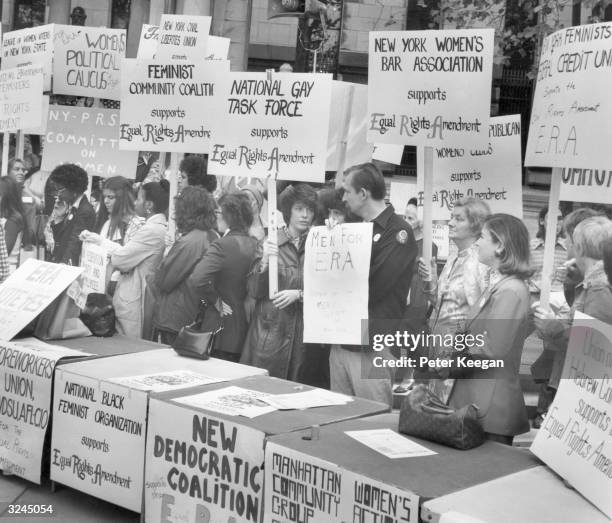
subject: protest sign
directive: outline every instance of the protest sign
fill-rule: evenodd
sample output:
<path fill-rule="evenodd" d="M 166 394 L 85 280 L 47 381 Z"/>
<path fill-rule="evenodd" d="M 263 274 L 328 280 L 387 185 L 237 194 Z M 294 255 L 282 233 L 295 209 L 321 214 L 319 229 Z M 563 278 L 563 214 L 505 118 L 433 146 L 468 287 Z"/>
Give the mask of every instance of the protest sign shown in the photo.
<path fill-rule="evenodd" d="M 266 178 L 271 175 L 279 179 L 310 182 L 323 182 L 324 178 L 328 139 L 328 124 L 331 94 L 331 74 L 275 73 L 268 79 L 265 73 L 232 73 L 223 79 L 221 90 L 224 95 L 222 102 L 217 104 L 212 119 L 212 138 L 208 161 L 209 174 Z"/>
<path fill-rule="evenodd" d="M 137 161 L 137 152 L 119 150 L 119 142 L 118 137 L 120 120 L 118 111 L 110 109 L 59 106 L 53 106 L 49 111 L 45 145 L 41 169 L 50 171 L 58 165 L 70 161 L 80 166 L 93 176 L 109 177 L 119 175 L 131 178 L 135 177 Z"/>
<path fill-rule="evenodd" d="M 0 380 L 3 384 L 3 391 L 0 400 L 0 467 L 4 472 L 16 475 L 40 485 L 44 439 L 51 417 L 52 381 L 56 364 L 61 358 L 85 356 L 82 352 L 46 344 L 34 339 L 25 339 L 18 342 L 0 341 Z"/>
<path fill-rule="evenodd" d="M 52 65 L 53 57 L 53 24 L 52 24 L 12 31 L 4 34 L 2 38 L 2 61 L 1 66 L 2 70 L 18 67 L 42 67 L 44 78 L 43 90 L 48 92 L 51 88 Z"/>
<path fill-rule="evenodd" d="M 328 144 L 326 166 L 326 170 L 333 171 L 338 170 L 338 161 L 340 142 L 344 140 L 341 134 L 342 130 L 344 101 L 348 96 L 348 90 L 353 87 L 353 96 L 351 105 L 348 109 L 350 113 L 350 120 L 348 134 L 346 138 L 346 155 L 344 163 L 344 168 L 371 161 L 372 157 L 373 146 L 366 139 L 366 131 L 368 123 L 367 104 L 367 85 L 353 84 L 348 82 L 332 81 L 332 95 L 329 118 Z"/>
<path fill-rule="evenodd" d="M 119 135 L 119 144 L 122 149 L 173 152 L 207 153 L 209 148 L 214 108 L 225 101 L 220 84 L 229 72 L 229 61 L 207 61 L 199 60 L 197 64 L 178 63 L 174 64 L 163 64 L 159 62 L 126 59 L 123 63 L 123 70 L 121 116 L 121 125 Z"/>
<path fill-rule="evenodd" d="M 53 93 L 59 94 L 100 98 L 116 100 L 120 100 L 120 87 L 121 59 L 125 56 L 126 42 L 126 30 L 120 29 L 99 28 L 76 26 L 56 25 L 54 35 L 53 86 Z"/>
<path fill-rule="evenodd" d="M 156 59 L 164 62 L 181 60 L 182 61 L 199 62 L 205 54 L 204 54 L 212 20 L 211 16 L 176 15 L 163 14 L 161 18 Z"/>
<path fill-rule="evenodd" d="M 576 172 L 572 190 L 587 190 L 594 195 L 603 189 L 611 190 L 612 170 L 605 169 L 609 166 L 609 145 L 612 140 L 612 129 L 609 124 L 609 116 L 612 112 L 612 101 L 609 95 L 609 86 L 612 79 L 612 27 L 609 22 L 564 28 L 550 35 L 543 42 L 533 103 L 524 165 L 565 168 Z"/>
<path fill-rule="evenodd" d="M 149 409 L 149 425 L 147 433 L 145 483 L 145 513 L 148 521 L 158 521 L 164 518 L 172 519 L 181 513 L 186 521 L 261 521 L 263 495 L 264 434 L 257 430 L 222 418 L 205 414 L 194 409 L 151 398 Z M 201 457 L 198 463 L 190 459 L 192 455 Z M 186 449 L 179 453 L 175 449 Z"/>
<path fill-rule="evenodd" d="M 82 268 L 29 259 L 13 273 L 0 286 L 0 336 L 0 340 L 9 340 L 13 337 L 40 313 L 82 272 Z"/>
<path fill-rule="evenodd" d="M 157 51 L 159 35 L 159 26 L 156 25 L 142 24 L 141 34 L 137 54 L 137 60 L 154 60 Z"/>
<path fill-rule="evenodd" d="M 494 33 L 493 29 L 472 29 L 468 30 L 369 32 L 369 79 L 368 110 L 370 117 L 368 132 L 368 141 L 411 145 L 450 145 L 457 144 L 477 146 L 486 140 L 490 108 Z"/>
<path fill-rule="evenodd" d="M 101 246 L 88 242 L 83 242 L 81 258 L 81 265 L 83 272 L 75 282 L 68 288 L 68 296 L 72 298 L 77 306 L 82 309 L 85 307 L 87 297 L 89 293 L 106 293 L 106 280 L 108 261 L 108 256 L 106 250 Z"/>
<path fill-rule="evenodd" d="M 609 204 L 612 199 L 612 170 L 585 168 L 575 168 L 569 167 L 561 169 L 559 199 L 561 201 L 587 202 Z"/>
<path fill-rule="evenodd" d="M 41 121 L 40 126 L 32 128 L 23 129 L 23 134 L 30 135 L 45 135 L 47 127 L 50 97 L 47 95 L 43 95 L 42 98 L 41 117 Z"/>
<path fill-rule="evenodd" d="M 0 71 L 0 133 L 14 132 L 31 127 L 40 127 L 42 120 L 42 106 L 43 78 L 42 67 L 19 67 Z"/>
<path fill-rule="evenodd" d="M 612 327 L 577 311 L 571 330 L 561 383 L 554 400 L 531 447 L 531 451 L 610 518 L 612 518 L 612 498 L 610 494 L 612 487 L 612 415 L 610 409 L 612 399 Z"/>
<path fill-rule="evenodd" d="M 418 496 L 400 489 L 360 475 L 325 460 L 279 445 L 271 440 L 266 446 L 264 523 L 296 521 L 307 521 L 311 523 L 326 523 L 330 521 L 394 521 L 408 523 L 418 523 Z"/>
<path fill-rule="evenodd" d="M 377 143 L 373 145 L 372 158 L 373 159 L 390 163 L 397 165 L 401 165 L 401 161 L 403 156 L 404 147 L 403 145 L 391 144 Z"/>
<path fill-rule="evenodd" d="M 205 51 L 204 55 L 206 60 L 227 60 L 229 51 L 230 42 L 231 42 L 229 38 L 214 36 L 210 35 L 207 40 Z"/>
<path fill-rule="evenodd" d="M 506 213 L 522 217 L 522 178 L 521 155 L 521 134 L 520 115 L 492 117 L 488 126 L 488 141 L 480 147 L 433 147 L 433 199 L 432 220 L 449 220 L 454 200 L 466 197 L 475 197 L 487 203 L 493 213 Z"/>
<path fill-rule="evenodd" d="M 372 242 L 372 223 L 341 224 L 331 229 L 325 226 L 310 228 L 306 242 L 304 268 L 304 341 L 308 343 L 347 344 L 358 345 L 362 343 L 362 320 L 368 320 L 369 271 Z"/>

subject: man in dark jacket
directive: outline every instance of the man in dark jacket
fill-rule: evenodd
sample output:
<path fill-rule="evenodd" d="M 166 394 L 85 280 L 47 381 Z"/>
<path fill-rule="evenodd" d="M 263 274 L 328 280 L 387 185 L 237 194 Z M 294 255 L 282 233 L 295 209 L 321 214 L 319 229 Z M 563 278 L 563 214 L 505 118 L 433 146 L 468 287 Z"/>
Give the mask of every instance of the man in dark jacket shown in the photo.
<path fill-rule="evenodd" d="M 88 184 L 88 176 L 85 170 L 74 164 L 62 164 L 52 171 L 50 178 L 57 188 L 56 198 L 68 207 L 66 215 L 62 221 L 51 225 L 54 239 L 54 248 L 52 253 L 51 262 L 61 263 L 78 266 L 80 261 L 82 243 L 78 237 L 83 230 L 93 230 L 96 218 L 94 209 L 84 194 Z"/>
<path fill-rule="evenodd" d="M 391 330 L 393 324 L 399 329 L 402 324 L 401 319 L 405 312 L 407 295 L 410 287 L 417 248 L 412 230 L 405 220 L 396 214 L 393 206 L 384 204 L 386 189 L 383 175 L 373 163 L 366 163 L 349 168 L 344 174 L 344 199 L 350 211 L 363 219 L 373 223 L 373 233 L 369 280 L 369 300 L 368 309 L 371 331 L 373 326 L 380 328 L 381 324 L 371 320 L 385 320 L 383 328 Z M 333 346 L 330 360 L 331 390 L 392 404 L 392 394 L 393 368 L 374 368 L 374 357 L 380 357 L 385 361 L 393 358 L 388 347 L 377 353 L 367 346 Z"/>

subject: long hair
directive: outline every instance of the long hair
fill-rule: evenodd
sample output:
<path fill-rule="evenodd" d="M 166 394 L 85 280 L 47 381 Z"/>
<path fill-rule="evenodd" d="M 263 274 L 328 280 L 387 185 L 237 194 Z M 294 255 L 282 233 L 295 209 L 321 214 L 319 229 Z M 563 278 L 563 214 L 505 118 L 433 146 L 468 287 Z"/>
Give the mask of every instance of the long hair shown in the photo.
<path fill-rule="evenodd" d="M 0 217 L 8 219 L 9 218 L 19 215 L 23 218 L 25 225 L 25 211 L 23 206 L 20 187 L 12 178 L 6 176 L 0 178 Z"/>
<path fill-rule="evenodd" d="M 483 227 L 487 229 L 491 235 L 502 247 L 499 257 L 500 263 L 498 269 L 501 274 L 516 276 L 524 280 L 530 277 L 534 272 L 530 265 L 530 249 L 529 234 L 527 229 L 523 222 L 516 217 L 508 214 L 500 213 L 490 215 L 485 219 Z"/>
<path fill-rule="evenodd" d="M 110 221 L 109 228 L 109 237 L 112 238 L 117 230 L 123 231 L 130 220 L 135 214 L 135 205 L 130 181 L 122 176 L 117 176 L 106 179 L 103 190 L 108 190 L 113 192 L 115 196 L 115 202 L 111 212 L 108 217 Z M 105 208 L 104 201 L 104 196 L 102 196 L 102 201 L 100 206 Z"/>
<path fill-rule="evenodd" d="M 214 229 L 216 224 L 216 220 L 215 211 L 217 207 L 216 203 L 213 197 L 204 187 L 198 186 L 186 186 L 175 199 L 175 215 L 176 227 L 182 234 L 186 234 L 195 229 L 206 231 Z"/>

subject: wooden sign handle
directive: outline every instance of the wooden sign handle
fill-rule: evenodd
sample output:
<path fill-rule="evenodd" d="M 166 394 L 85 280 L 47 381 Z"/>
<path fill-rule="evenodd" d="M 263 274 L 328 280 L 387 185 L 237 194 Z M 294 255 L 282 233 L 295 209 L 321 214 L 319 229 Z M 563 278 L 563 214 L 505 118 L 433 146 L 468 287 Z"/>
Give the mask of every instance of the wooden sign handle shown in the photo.
<path fill-rule="evenodd" d="M 422 256 L 427 267 L 431 264 L 432 242 L 432 224 L 433 172 L 433 148 L 430 146 L 424 146 L 424 171 L 422 174 L 424 178 L 423 211 L 423 251 Z"/>
<path fill-rule="evenodd" d="M 541 277 L 540 294 L 540 306 L 547 309 L 549 306 L 554 267 L 554 255 L 556 243 L 557 221 L 557 216 L 559 204 L 562 169 L 558 168 L 553 168 L 551 180 L 551 184 L 549 196 L 548 210 L 546 224 L 546 235 L 545 239 L 543 264 Z"/>
<path fill-rule="evenodd" d="M 278 246 L 277 201 L 277 194 L 276 179 L 270 176 L 267 181 L 268 203 L 268 240 Z M 271 300 L 278 292 L 278 257 L 275 255 L 269 257 L 268 273 L 269 279 L 269 296 Z"/>
<path fill-rule="evenodd" d="M 348 136 L 350 128 L 351 112 L 353 102 L 355 87 L 351 85 L 350 84 L 347 95 L 343 101 L 343 118 L 340 136 L 337 148 L 338 154 L 338 161 L 335 180 L 335 187 L 338 189 L 342 187 L 343 175 L 346 159 L 346 154 L 348 143 Z"/>
<path fill-rule="evenodd" d="M 1 175 L 5 177 L 8 173 L 9 148 L 10 144 L 10 133 L 6 132 L 3 135 L 2 163 L 1 166 Z"/>

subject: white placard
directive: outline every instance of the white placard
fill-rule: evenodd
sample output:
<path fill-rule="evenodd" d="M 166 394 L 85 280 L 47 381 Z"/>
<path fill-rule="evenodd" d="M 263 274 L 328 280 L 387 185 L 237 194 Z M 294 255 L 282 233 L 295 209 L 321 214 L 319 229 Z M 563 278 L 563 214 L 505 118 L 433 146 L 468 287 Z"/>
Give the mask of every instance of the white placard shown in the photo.
<path fill-rule="evenodd" d="M 78 26 L 56 25 L 54 35 L 53 88 L 54 94 L 59 94 L 100 98 L 116 100 L 120 100 L 121 60 L 125 55 L 126 45 L 126 30 L 121 29 L 98 28 Z"/>
<path fill-rule="evenodd" d="M 566 201 L 600 203 L 609 204 L 612 199 L 612 170 L 603 169 L 579 168 L 569 168 L 562 168 L 559 201 Z"/>
<path fill-rule="evenodd" d="M 612 517 L 612 414 L 610 409 L 612 398 L 612 327 L 581 313 L 576 312 L 571 330 L 561 382 L 554 400 L 531 447 L 531 451 L 610 518 Z"/>
<path fill-rule="evenodd" d="M 159 35 L 159 26 L 147 24 L 142 25 L 141 33 L 137 55 L 137 60 L 154 60 L 157 51 Z"/>
<path fill-rule="evenodd" d="M 203 385 L 224 381 L 224 378 L 207 376 L 190 371 L 184 370 L 175 370 L 166 372 L 125 377 L 110 378 L 109 381 L 134 389 L 155 392 L 162 392 Z"/>
<path fill-rule="evenodd" d="M 349 107 L 350 115 L 349 128 L 347 137 L 346 154 L 344 164 L 345 169 L 351 166 L 371 161 L 374 146 L 366 141 L 366 132 L 368 124 L 367 102 L 368 90 L 367 85 L 357 84 L 346 82 L 332 81 L 332 98 L 330 109 L 326 170 L 335 172 L 338 168 L 338 155 L 341 144 L 344 119 L 343 111 L 346 107 L 345 102 L 349 95 L 349 88 L 353 89 L 352 105 Z"/>
<path fill-rule="evenodd" d="M 145 483 L 145 513 L 148 521 L 178 521 L 195 522 L 199 521 L 220 522 L 260 522 L 263 508 L 264 454 L 265 435 L 258 430 L 181 405 L 173 404 L 152 398 L 149 407 L 149 424 L 147 433 Z M 173 451 L 183 443 L 188 452 L 202 457 L 202 466 L 208 465 L 203 472 L 198 465 L 194 466 Z M 179 482 L 188 482 L 196 495 L 190 495 L 190 491 L 178 487 Z"/>
<path fill-rule="evenodd" d="M 345 434 L 361 443 L 391 459 L 414 457 L 419 457 L 438 454 L 429 449 L 390 429 L 373 429 L 371 430 L 346 431 Z"/>
<path fill-rule="evenodd" d="M 21 266 L 0 285 L 0 340 L 9 340 L 13 337 L 40 313 L 82 272 L 82 268 L 30 259 Z"/>
<path fill-rule="evenodd" d="M 0 132 L 14 132 L 32 127 L 38 128 L 42 122 L 42 109 L 43 75 L 41 67 L 19 67 L 0 71 Z"/>
<path fill-rule="evenodd" d="M 69 357 L 86 356 L 82 352 L 46 344 L 38 341 L 22 340 L 18 342 L 0 342 L 0 381 L 4 384 L 0 404 L 0 439 L 3 443 L 0 447 L 0 468 L 7 473 L 14 474 L 37 484 L 41 484 L 41 469 L 43 458 L 43 448 L 45 436 L 51 417 L 52 381 L 56 364 L 62 358 Z"/>
<path fill-rule="evenodd" d="M 103 247 L 90 242 L 83 242 L 82 246 L 81 265 L 83 272 L 75 282 L 69 287 L 68 294 L 79 308 L 83 309 L 86 304 L 87 297 L 89 293 L 106 293 L 106 280 L 108 261 L 108 253 Z"/>
<path fill-rule="evenodd" d="M 48 121 L 49 106 L 50 100 L 50 96 L 46 95 L 42 95 L 41 121 L 40 126 L 33 128 L 24 129 L 23 133 L 27 135 L 45 135 L 47 127 Z"/>
<path fill-rule="evenodd" d="M 233 416 L 243 416 L 248 418 L 252 418 L 278 410 L 261 400 L 271 395 L 260 391 L 250 390 L 235 386 L 229 386 L 223 388 L 188 396 L 182 397 L 175 400 L 180 403 L 194 407 L 201 408 L 211 411 Z"/>
<path fill-rule="evenodd" d="M 419 497 L 409 492 L 403 491 L 393 485 L 384 483 L 342 468 L 332 463 L 280 445 L 271 441 L 266 444 L 264 523 L 288 523 L 292 521 L 307 521 L 311 523 L 326 523 L 338 521 L 349 522 L 386 522 L 419 523 Z M 315 498 L 318 502 L 312 503 Z"/>
<path fill-rule="evenodd" d="M 229 48 L 231 41 L 229 38 L 227 38 L 209 35 L 207 40 L 206 47 L 204 54 L 206 60 L 228 60 Z"/>
<path fill-rule="evenodd" d="M 370 117 L 368 141 L 375 142 L 415 145 L 449 145 L 456 144 L 477 146 L 486 141 L 490 108 L 494 38 L 494 29 L 471 29 L 467 30 L 446 30 L 369 32 L 369 87 L 368 110 Z"/>
<path fill-rule="evenodd" d="M 194 64 L 180 62 L 175 64 L 127 59 L 123 61 L 123 76 L 120 119 L 119 144 L 121 149 L 136 150 L 207 153 L 209 149 L 214 107 L 223 104 L 221 79 L 229 74 L 229 61 L 200 61 Z"/>
<path fill-rule="evenodd" d="M 156 58 L 161 61 L 186 61 L 197 62 L 201 60 L 204 54 L 212 20 L 211 16 L 177 15 L 163 14 L 161 18 Z"/>
<path fill-rule="evenodd" d="M 449 220 L 454 200 L 466 197 L 476 197 L 487 203 L 493 213 L 506 213 L 522 218 L 522 178 L 521 155 L 521 134 L 520 115 L 492 117 L 488 128 L 488 142 L 481 147 L 453 147 L 439 146 L 433 148 L 433 193 L 432 220 Z"/>
<path fill-rule="evenodd" d="M 593 183 L 593 192 L 605 188 L 610 195 L 609 147 L 612 140 L 612 129 L 609 123 L 612 107 L 609 86 L 612 81 L 612 53 L 610 49 L 612 41 L 612 27 L 609 22 L 565 28 L 549 35 L 544 41 L 542 46 L 536 87 L 533 101 L 525 161 L 525 165 L 535 166 L 584 169 L 588 171 L 592 168 L 608 174 L 603 176 L 604 180 Z"/>
<path fill-rule="evenodd" d="M 266 178 L 271 175 L 285 180 L 315 182 L 323 182 L 327 153 L 328 123 L 331 94 L 331 74 L 273 73 L 269 82 L 265 73 L 232 73 L 225 78 L 225 85 L 221 89 L 225 99 L 216 106 L 212 122 L 213 128 L 208 163 L 209 174 Z"/>
<path fill-rule="evenodd" d="M 401 161 L 403 156 L 404 145 L 390 144 L 380 143 L 376 143 L 373 148 L 372 159 L 373 159 L 390 163 L 397 165 L 401 165 Z"/>
<path fill-rule="evenodd" d="M 362 343 L 362 320 L 368 320 L 369 274 L 372 240 L 372 223 L 341 224 L 331 229 L 325 226 L 310 228 L 306 242 L 304 268 L 304 341 L 308 343 L 349 344 L 358 345 Z"/>
<path fill-rule="evenodd" d="M 2 57 L 1 68 L 2 70 L 20 67 L 42 67 L 44 78 L 43 90 L 48 92 L 51 88 L 52 62 L 53 60 L 53 24 L 46 25 L 18 30 L 5 33 L 2 37 Z"/>

